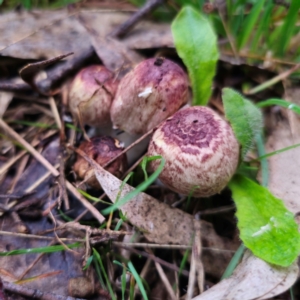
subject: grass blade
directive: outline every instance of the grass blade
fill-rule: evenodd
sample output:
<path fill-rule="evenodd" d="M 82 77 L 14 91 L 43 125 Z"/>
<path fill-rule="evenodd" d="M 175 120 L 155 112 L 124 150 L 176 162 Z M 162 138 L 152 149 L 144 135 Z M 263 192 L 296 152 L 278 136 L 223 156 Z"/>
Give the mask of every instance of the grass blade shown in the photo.
<path fill-rule="evenodd" d="M 276 43 L 276 53 L 277 55 L 282 57 L 287 49 L 291 39 L 295 31 L 295 26 L 297 19 L 300 7 L 300 1 L 298 0 L 292 0 L 290 4 L 290 7 L 286 17 L 285 16 L 284 23 L 281 28 L 280 35 L 279 33 L 279 38 Z"/>
<path fill-rule="evenodd" d="M 239 49 L 243 48 L 249 39 L 249 38 L 258 19 L 263 6 L 265 2 L 265 0 L 260 0 L 262 1 L 257 1 L 255 5 L 252 8 L 250 13 L 246 18 L 242 26 L 242 30 L 239 35 L 237 40 L 237 44 Z"/>
<path fill-rule="evenodd" d="M 128 263 L 128 267 L 132 274 L 135 279 L 136 282 L 139 288 L 144 300 L 148 300 L 148 298 L 144 287 L 142 283 L 142 281 L 139 275 L 133 265 L 131 261 L 129 262 Z"/>
<path fill-rule="evenodd" d="M 156 171 L 149 176 L 148 179 L 136 187 L 136 189 L 130 192 L 125 196 L 117 202 L 115 203 L 111 206 L 101 211 L 101 213 L 105 215 L 110 213 L 118 209 L 122 206 L 140 193 L 147 189 L 149 185 L 151 185 L 157 178 L 161 172 L 165 164 L 165 160 L 161 157 L 161 162 Z"/>
<path fill-rule="evenodd" d="M 67 250 L 65 246 L 63 245 L 56 245 L 54 246 L 41 247 L 35 248 L 23 249 L 13 250 L 6 252 L 0 252 L 0 256 L 8 256 L 25 254 L 40 253 L 51 253 L 56 252 L 63 251 Z M 70 244 L 66 244 L 67 247 L 71 249 L 74 248 L 76 248 L 81 246 L 81 243 L 77 242 L 77 243 Z"/>

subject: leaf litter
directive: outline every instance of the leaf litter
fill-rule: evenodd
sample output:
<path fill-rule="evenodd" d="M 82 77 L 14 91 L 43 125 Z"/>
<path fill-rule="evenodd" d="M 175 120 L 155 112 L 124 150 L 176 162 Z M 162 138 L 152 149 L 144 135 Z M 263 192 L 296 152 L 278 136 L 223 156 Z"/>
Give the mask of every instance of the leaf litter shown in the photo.
<path fill-rule="evenodd" d="M 168 25 L 142 22 L 135 28 L 121 41 L 110 42 L 106 39 L 97 39 L 97 35 L 104 37 L 118 24 L 122 23 L 128 18 L 128 14 L 111 14 L 100 12 L 101 18 L 92 18 L 102 24 L 98 27 L 91 18 L 86 17 L 85 26 L 93 29 L 86 32 L 75 16 L 65 11 L 50 13 L 38 12 L 31 14 L 24 12 L 20 15 L 13 13 L 6 15 L 1 27 L 8 21 L 23 30 L 10 32 L 3 27 L 5 35 L 0 48 L 4 49 L 1 54 L 17 58 L 30 59 L 50 58 L 75 50 L 75 55 L 92 45 L 100 58 L 114 69 L 122 67 L 124 63 L 124 56 L 120 55 L 121 51 L 128 55 L 128 50 L 117 51 L 117 64 L 114 65 L 115 54 L 106 56 L 113 48 L 120 49 L 122 43 L 133 49 L 144 49 L 174 46 Z M 217 234 L 211 223 L 203 220 L 195 221 L 193 216 L 179 209 L 173 208 L 144 193 L 140 193 L 137 197 L 124 205 L 121 209 L 132 225 L 141 231 L 148 241 L 160 244 L 174 244 L 190 246 L 193 240 L 195 228 L 195 222 L 201 227 L 201 236 L 204 247 L 202 259 L 206 273 L 210 276 L 219 278 L 232 255 L 232 251 L 224 252 L 205 249 L 207 247 L 219 249 L 233 250 L 237 249 L 237 243 Z M 286 268 L 272 266 L 253 256 L 250 252 L 246 252 L 242 261 L 231 278 L 222 281 L 196 299 L 242 299 L 267 299 L 283 292 L 295 282 L 299 270 L 295 264 Z M 288 208 L 295 213 L 299 212 L 298 205 L 295 200 L 299 195 L 297 180 L 298 176 L 297 157 L 286 152 L 286 159 L 281 161 L 278 156 L 270 157 L 270 189 L 278 197 L 284 200 Z M 297 122 L 291 114 L 288 118 L 289 124 L 281 120 L 267 143 L 267 152 L 275 150 L 294 143 L 297 138 Z M 121 181 L 95 164 L 95 170 L 108 197 L 114 202 L 120 191 Z M 51 286 L 61 286 L 59 293 L 67 295 L 67 279 L 55 280 Z M 290 170 L 290 180 L 286 180 L 282 184 L 282 177 L 273 179 L 273 175 L 281 175 L 281 170 L 286 169 L 286 165 Z M 122 197 L 134 189 L 126 183 L 121 192 Z M 27 264 L 26 256 L 20 256 L 24 260 L 19 263 L 24 269 Z M 107 51 L 103 57 L 101 46 L 107 46 Z M 45 182 L 44 192 L 48 192 L 49 183 Z M 72 29 L 75 39 L 69 40 L 65 36 L 72 36 Z M 9 230 L 12 221 L 5 219 Z M 82 276 L 81 271 L 78 267 L 77 272 L 75 276 Z M 290 101 L 295 102 L 296 96 L 292 95 Z M 47 44 L 44 38 L 46 31 L 48 35 Z M 96 12 L 83 12 L 88 16 Z M 25 187 L 20 183 L 19 188 L 24 191 Z M 63 270 L 68 270 L 68 266 L 61 266 Z M 42 284 L 38 288 L 45 290 Z M 62 259 L 57 258 L 58 265 Z M 77 267 L 81 261 L 77 259 Z M 36 30 L 32 31 L 33 23 Z M 28 177 L 22 177 L 25 182 Z M 139 58 L 131 60 L 137 62 Z M 30 247 L 28 243 L 23 247 Z M 16 248 L 22 245 L 17 243 Z M 24 18 L 29 21 L 24 23 Z M 228 290 L 228 284 L 232 289 Z M 7 95 L 8 101 L 11 96 Z M 74 263 L 71 258 L 70 264 Z"/>

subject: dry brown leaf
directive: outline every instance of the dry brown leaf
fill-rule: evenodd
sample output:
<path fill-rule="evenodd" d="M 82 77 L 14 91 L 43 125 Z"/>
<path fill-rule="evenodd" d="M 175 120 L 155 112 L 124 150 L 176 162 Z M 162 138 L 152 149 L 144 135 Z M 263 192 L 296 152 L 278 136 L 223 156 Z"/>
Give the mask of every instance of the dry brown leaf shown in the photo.
<path fill-rule="evenodd" d="M 1 34 L 0 45 L 0 52 L 2 56 L 8 56 L 25 59 L 49 59 L 60 55 L 64 53 L 73 52 L 75 57 L 79 54 L 88 49 L 91 45 L 89 38 L 85 33 L 85 31 L 73 15 L 71 17 L 67 10 L 57 10 L 53 11 L 32 11 L 12 12 L 6 13 L 1 15 L 0 30 Z"/>
<path fill-rule="evenodd" d="M 242 262 L 238 266 L 230 278 L 225 279 L 202 294 L 192 299 L 195 300 L 213 300 L 217 299 L 228 300 L 249 300 L 268 299 L 271 297 L 279 294 L 290 288 L 298 278 L 299 269 L 296 261 L 290 267 L 285 267 L 273 266 L 256 257 L 248 250 L 244 254 Z"/>
<path fill-rule="evenodd" d="M 131 223 L 142 231 L 149 241 L 161 244 L 170 244 L 191 245 L 195 231 L 194 224 L 199 221 L 194 220 L 192 216 L 178 209 L 171 207 L 144 193 L 140 193 L 120 208 Z M 209 274 L 216 277 L 220 277 L 224 271 L 232 256 L 237 247 L 236 243 L 230 240 L 217 235 L 212 225 L 206 221 L 200 220 L 202 242 L 203 246 L 209 248 L 215 249 L 205 249 L 202 258 L 205 270 Z M 81 151 L 77 150 L 79 154 L 83 156 L 93 167 L 97 178 L 106 193 L 113 203 L 117 199 L 122 181 L 111 174 L 98 165 Z M 120 196 L 121 198 L 134 189 L 134 188 L 127 184 L 124 184 Z"/>
<path fill-rule="evenodd" d="M 60 55 L 64 53 L 74 52 L 74 57 L 91 47 L 92 43 L 97 51 L 101 51 L 99 45 L 104 43 L 103 38 L 128 19 L 131 14 L 118 12 L 111 12 L 103 10 L 81 10 L 79 15 L 88 21 L 88 31 L 93 33 L 92 42 L 86 33 L 86 29 L 81 25 L 76 16 L 77 12 L 71 13 L 64 9 L 52 11 L 34 11 L 10 12 L 1 15 L 0 28 L 1 35 L 0 46 L 0 51 L 1 55 L 25 59 L 49 59 Z M 122 41 L 122 45 L 132 49 L 158 48 L 161 47 L 173 47 L 173 42 L 169 24 L 158 24 L 148 21 L 144 21 L 137 25 Z M 137 56 L 134 54 L 123 49 L 123 53 L 127 54 L 130 61 L 134 61 Z M 111 42 L 109 43 L 106 50 L 108 50 L 117 43 Z M 120 49 L 120 43 L 116 46 Z"/>
<path fill-rule="evenodd" d="M 99 18 L 99 15 L 95 14 L 87 13 L 81 13 L 79 16 L 79 21 L 85 28 L 91 39 L 91 42 L 93 46 L 95 51 L 102 62 L 108 69 L 114 72 L 120 70 L 126 66 L 133 66 L 139 62 L 143 60 L 143 57 L 134 51 L 127 48 L 125 44 L 111 37 L 107 36 L 108 32 L 103 35 L 102 36 L 96 28 L 103 27 L 103 24 L 99 25 L 99 20 L 102 24 L 102 18 Z"/>
<path fill-rule="evenodd" d="M 48 254 L 35 254 L 19 255 L 0 257 L 0 276 L 5 280 L 11 282 L 17 280 L 28 268 L 33 263 L 37 257 L 42 257 L 30 270 L 23 279 L 59 271 L 59 273 L 48 277 L 40 278 L 26 282 L 23 286 L 46 292 L 54 292 L 63 296 L 68 296 L 68 282 L 70 278 L 75 277 L 84 276 L 85 272 L 82 269 L 82 258 L 84 254 L 84 248 L 74 249 L 81 254 L 76 255 L 74 251 L 64 251 Z M 34 221 L 30 220 L 25 220 L 20 223 L 16 221 L 12 214 L 6 214 L 0 218 L 0 227 L 2 231 L 17 232 L 20 224 L 26 226 L 31 234 L 36 234 L 44 231 L 53 228 L 53 223 L 46 218 L 39 218 Z M 50 246 L 51 240 L 30 239 L 18 236 L 4 235 L 0 234 L 0 252 L 4 252 L 17 249 L 24 249 L 40 247 Z M 38 162 L 33 159 L 22 175 L 16 186 L 14 194 L 19 195 L 23 195 L 25 190 L 41 178 L 48 171 Z M 36 201 L 36 205 L 40 203 L 40 206 L 47 201 L 54 201 L 57 195 L 53 195 L 53 199 L 49 194 L 50 188 L 54 178 L 51 176 L 37 186 L 34 193 L 25 198 L 28 201 Z M 59 140 L 55 139 L 46 146 L 41 154 L 52 164 L 56 164 L 59 152 Z M 0 184 L 0 194 L 7 194 L 5 184 Z M 70 238 L 75 237 L 68 233 L 64 236 Z M 54 241 L 56 240 L 54 235 L 52 235 Z"/>
<path fill-rule="evenodd" d="M 140 193 L 121 207 L 122 211 L 133 225 L 140 229 L 148 240 L 157 243 L 165 243 L 187 245 L 191 245 L 193 239 L 194 229 L 193 217 L 176 208 L 172 208 L 167 205 L 144 193 Z M 97 165 L 95 169 L 95 174 L 103 189 L 113 203 L 120 193 L 120 199 L 135 189 L 126 183 L 120 192 L 120 188 L 122 181 L 117 178 Z"/>
<path fill-rule="evenodd" d="M 283 200 L 287 208 L 294 213 L 300 212 L 300 147 L 297 148 L 278 154 L 272 156 L 268 159 L 269 165 L 269 184 L 268 186 L 271 192 L 277 197 Z M 285 119 L 281 119 L 275 123 L 275 127 L 268 139 L 266 145 L 266 152 L 269 153 L 295 144 L 300 143 L 300 119 L 298 115 L 290 110 L 282 109 L 282 113 L 287 117 Z M 300 103 L 300 88 L 286 88 L 286 100 L 290 101 L 299 105 Z M 270 117 L 276 118 L 275 115 Z"/>

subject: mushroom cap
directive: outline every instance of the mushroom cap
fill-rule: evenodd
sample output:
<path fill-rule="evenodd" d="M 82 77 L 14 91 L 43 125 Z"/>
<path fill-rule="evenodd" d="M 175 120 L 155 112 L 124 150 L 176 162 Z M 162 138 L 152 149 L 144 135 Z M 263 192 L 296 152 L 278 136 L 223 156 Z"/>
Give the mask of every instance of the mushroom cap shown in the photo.
<path fill-rule="evenodd" d="M 104 136 L 100 137 L 94 137 L 89 140 L 91 141 L 84 141 L 80 144 L 79 149 L 86 153 L 89 157 L 93 159 L 100 165 L 104 165 L 113 158 L 122 152 L 124 149 L 120 144 L 118 140 L 108 136 Z M 74 165 L 73 169 L 79 178 L 83 179 L 88 178 L 91 174 L 92 176 L 87 182 L 90 186 L 96 189 L 100 189 L 100 185 L 94 174 L 94 170 L 86 160 L 82 156 L 77 156 L 77 159 Z M 122 176 L 126 170 L 127 166 L 127 161 L 126 154 L 123 154 L 110 164 L 106 169 L 108 171 L 118 178 Z"/>
<path fill-rule="evenodd" d="M 117 87 L 118 83 L 114 78 L 114 74 L 105 67 L 101 65 L 91 65 L 81 70 L 75 77 L 70 87 L 69 94 L 69 107 L 72 114 L 76 119 L 79 119 L 79 113 L 83 123 L 92 126 L 98 127 L 103 125 L 107 125 L 111 123 L 110 116 L 110 109 Z"/>
<path fill-rule="evenodd" d="M 115 98 L 111 107 L 111 117 L 114 127 L 121 129 L 130 134 L 138 134 L 145 133 L 153 128 L 168 117 L 175 113 L 178 109 L 188 101 L 189 92 L 188 88 L 189 84 L 187 76 L 181 67 L 175 63 L 167 59 L 159 58 L 152 58 L 143 61 L 139 64 L 121 80 L 117 90 Z"/>
<path fill-rule="evenodd" d="M 232 129 L 230 125 L 211 109 L 203 106 L 195 106 L 180 110 L 161 124 L 155 132 L 150 142 L 148 150 L 148 156 L 161 155 L 165 160 L 165 165 L 159 177 L 160 180 L 170 189 L 182 194 L 188 195 L 192 193 L 193 197 L 208 197 L 221 191 L 227 184 L 235 172 L 239 161 L 239 146 Z M 155 160 L 150 163 L 150 169 L 155 170 L 159 164 L 159 160 Z"/>

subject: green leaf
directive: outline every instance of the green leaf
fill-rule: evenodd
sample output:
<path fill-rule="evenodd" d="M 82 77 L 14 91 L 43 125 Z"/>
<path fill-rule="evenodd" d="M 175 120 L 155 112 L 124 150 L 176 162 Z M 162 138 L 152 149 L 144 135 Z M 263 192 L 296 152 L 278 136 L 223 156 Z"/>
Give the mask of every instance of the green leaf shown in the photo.
<path fill-rule="evenodd" d="M 265 188 L 259 185 L 253 181 L 241 175 L 235 175 L 229 184 L 237 209 L 238 227 L 240 231 L 240 237 L 244 244 L 248 248 L 258 257 L 272 264 L 283 266 L 289 266 L 295 261 L 300 251 L 300 235 L 298 231 L 298 227 L 291 212 L 287 210 L 282 201 L 274 196 Z"/>
<path fill-rule="evenodd" d="M 171 27 L 176 49 L 179 55 L 187 67 L 192 85 L 193 93 L 193 105 L 206 105 L 211 95 L 212 81 L 215 74 L 216 65 L 219 55 L 217 45 L 217 38 L 207 18 L 191 7 L 187 6 L 181 10 L 172 23 Z"/>
<path fill-rule="evenodd" d="M 226 119 L 230 122 L 236 137 L 240 144 L 242 148 L 242 154 L 242 159 L 253 145 L 255 136 L 261 132 L 263 126 L 262 115 L 260 110 L 250 101 L 246 99 L 241 95 L 237 92 L 229 88 L 224 88 L 222 91 L 222 97 L 225 111 Z"/>

